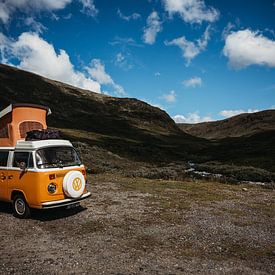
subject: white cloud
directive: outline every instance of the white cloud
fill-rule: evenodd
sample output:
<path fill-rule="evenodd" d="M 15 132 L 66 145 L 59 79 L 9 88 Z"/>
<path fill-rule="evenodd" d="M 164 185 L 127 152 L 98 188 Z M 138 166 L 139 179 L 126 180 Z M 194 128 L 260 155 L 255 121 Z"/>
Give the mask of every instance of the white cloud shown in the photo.
<path fill-rule="evenodd" d="M 0 32 L 0 62 L 6 64 L 10 63 L 9 62 L 8 57 L 10 50 L 10 48 L 6 46 L 9 45 L 9 39 L 4 35 Z"/>
<path fill-rule="evenodd" d="M 210 26 L 208 26 L 205 31 L 201 38 L 195 41 L 196 42 L 188 41 L 184 36 L 174 39 L 171 41 L 166 41 L 164 42 L 166 46 L 178 46 L 182 51 L 183 58 L 186 60 L 186 66 L 189 66 L 192 59 L 194 58 L 204 50 L 207 46 L 208 42 L 210 38 Z"/>
<path fill-rule="evenodd" d="M 211 22 L 213 22 L 217 20 L 219 16 L 219 14 L 218 10 L 217 10 L 212 7 L 207 7 L 205 4 L 204 0 L 162 0 L 165 10 L 170 14 L 168 15 L 172 16 L 177 13 L 178 13 L 185 22 L 192 23 L 196 23 L 200 24 L 204 21 Z"/>
<path fill-rule="evenodd" d="M 25 20 L 26 27 L 27 26 L 31 27 L 34 31 L 38 33 L 42 33 L 43 31 L 47 29 L 42 23 L 38 22 L 32 17 L 28 17 Z"/>
<path fill-rule="evenodd" d="M 141 19 L 141 15 L 137 13 L 134 13 L 128 16 L 124 15 L 120 10 L 119 8 L 117 11 L 118 16 L 122 19 L 126 21 L 135 20 L 139 19 L 140 17 Z"/>
<path fill-rule="evenodd" d="M 154 76 L 155 75 L 157 77 L 161 76 L 161 73 L 159 72 L 155 72 Z"/>
<path fill-rule="evenodd" d="M 69 13 L 65 15 L 64 14 L 63 19 L 68 20 L 72 18 L 72 13 Z"/>
<path fill-rule="evenodd" d="M 5 0 L 0 2 L 0 19 L 5 25 L 9 22 L 12 17 L 12 14 L 17 11 L 28 15 L 31 14 L 33 18 L 35 13 L 46 12 L 52 12 L 57 11 L 63 9 L 74 0 Z M 89 16 L 95 17 L 99 13 L 94 4 L 94 0 L 78 0 L 82 6 L 81 12 Z M 56 14 L 52 13 L 51 18 L 58 21 L 59 17 Z"/>
<path fill-rule="evenodd" d="M 199 114 L 199 112 L 194 112 L 192 113 L 188 113 L 187 116 L 181 115 L 176 115 L 173 117 L 172 117 L 175 122 L 178 123 L 198 123 L 203 122 L 212 121 L 214 120 L 210 117 L 212 116 L 207 116 L 201 117 Z"/>
<path fill-rule="evenodd" d="M 24 13 L 27 13 L 31 12 L 32 13 L 44 11 L 56 11 L 65 8 L 66 5 L 70 4 L 72 0 L 9 0 L 7 1 L 1 1 L 0 6 L 0 20 L 4 23 L 8 23 L 13 13 L 17 10 L 19 10 Z"/>
<path fill-rule="evenodd" d="M 117 36 L 110 42 L 108 43 L 113 46 L 117 46 L 119 45 L 123 47 L 133 46 L 134 47 L 144 47 L 144 45 L 140 44 L 137 43 L 133 38 L 129 37 L 121 37 Z"/>
<path fill-rule="evenodd" d="M 258 31 L 254 32 L 248 29 L 230 33 L 226 38 L 223 53 L 229 60 L 229 65 L 236 69 L 240 69 L 254 64 L 258 65 L 262 65 L 270 67 L 275 67 L 275 41 L 268 38 L 264 36 Z"/>
<path fill-rule="evenodd" d="M 164 108 L 162 107 L 163 106 L 157 103 L 153 103 L 149 101 L 147 103 L 154 107 L 164 110 Z M 144 101 L 144 100 L 143 99 L 143 101 Z"/>
<path fill-rule="evenodd" d="M 203 34 L 201 38 L 197 40 L 197 43 L 200 50 L 204 50 L 207 46 L 208 42 L 210 38 L 210 25 L 208 25 Z"/>
<path fill-rule="evenodd" d="M 172 103 L 176 101 L 176 94 L 174 90 L 171 90 L 170 92 L 161 96 L 160 99 L 162 99 L 169 103 Z"/>
<path fill-rule="evenodd" d="M 122 53 L 118 53 L 116 56 L 116 62 L 118 62 L 119 63 L 124 61 L 125 59 L 124 55 Z"/>
<path fill-rule="evenodd" d="M 222 38 L 225 39 L 226 39 L 226 38 L 232 31 L 235 27 L 236 27 L 233 23 L 229 22 L 228 23 L 224 29 L 223 28 L 222 34 Z"/>
<path fill-rule="evenodd" d="M 81 12 L 89 16 L 94 17 L 98 14 L 98 9 L 95 7 L 94 0 L 79 0 L 79 1 L 82 5 L 82 7 Z"/>
<path fill-rule="evenodd" d="M 186 65 L 189 65 L 192 59 L 196 57 L 200 52 L 200 50 L 196 45 L 195 43 L 186 39 L 185 36 L 183 36 L 178 38 L 171 40 L 173 41 L 165 41 L 165 45 L 168 46 L 177 46 L 182 50 L 182 54 L 184 58 L 187 62 Z"/>
<path fill-rule="evenodd" d="M 3 23 L 7 23 L 9 21 L 10 15 L 12 12 L 8 7 L 6 3 L 2 3 L 1 1 L 0 6 L 0 19 Z"/>
<path fill-rule="evenodd" d="M 202 84 L 202 79 L 200 77 L 194 76 L 196 77 L 193 77 L 187 80 L 184 80 L 183 83 L 185 86 L 186 87 L 192 87 L 190 88 L 200 87 Z"/>
<path fill-rule="evenodd" d="M 19 61 L 18 67 L 22 69 L 36 73 L 49 78 L 67 83 L 71 85 L 96 92 L 101 92 L 101 85 L 109 85 L 114 89 L 116 94 L 121 95 L 125 94 L 123 87 L 115 83 L 113 79 L 105 71 L 105 66 L 97 59 L 92 60 L 90 66 L 86 67 L 86 71 L 83 72 L 76 70 L 71 62 L 69 57 L 65 50 L 55 51 L 53 45 L 42 39 L 38 34 L 32 33 L 22 33 L 17 40 L 13 41 L 9 39 L 0 32 L 0 62 L 13 65 L 9 61 L 16 59 Z"/>
<path fill-rule="evenodd" d="M 164 110 L 164 109 L 160 104 L 156 104 L 152 103 L 150 105 L 154 107 L 158 108 L 162 110 Z"/>
<path fill-rule="evenodd" d="M 145 43 L 149 44 L 151 45 L 155 43 L 157 34 L 162 31 L 162 23 L 160 20 L 158 13 L 155 11 L 154 11 L 148 16 L 147 21 L 147 25 L 144 29 L 143 39 Z"/>
<path fill-rule="evenodd" d="M 110 75 L 106 73 L 104 63 L 103 65 L 99 59 L 93 59 L 90 65 L 86 67 L 86 73 L 76 70 L 71 62 L 69 57 L 65 50 L 60 50 L 58 54 L 52 45 L 41 38 L 38 34 L 32 33 L 24 33 L 20 35 L 17 41 L 13 41 L 9 39 L 0 32 L 0 51 L 1 55 L 0 61 L 6 63 L 15 58 L 19 61 L 18 67 L 25 70 L 33 72 L 52 79 L 60 81 L 82 88 L 97 92 L 101 92 L 101 85 L 111 86 L 114 90 L 116 94 L 120 96 L 125 95 L 125 92 L 122 86 L 114 82 L 114 81 Z"/>
<path fill-rule="evenodd" d="M 143 101 L 150 105 L 154 107 L 161 108 L 159 109 L 165 110 L 163 106 L 158 103 L 152 101 L 144 98 L 139 98 L 139 100 Z"/>
<path fill-rule="evenodd" d="M 219 111 L 219 115 L 225 118 L 227 118 L 238 115 L 244 113 L 251 113 L 258 112 L 261 110 L 255 109 L 250 109 L 246 110 L 240 109 L 238 110 L 224 110 L 220 112 Z"/>
<path fill-rule="evenodd" d="M 86 67 L 86 69 L 88 72 L 92 77 L 94 79 L 100 84 L 104 85 L 108 85 L 114 88 L 115 92 L 118 96 L 124 96 L 125 94 L 125 92 L 122 86 L 115 83 L 111 76 L 107 73 L 106 74 L 104 63 L 103 65 L 99 59 L 93 59 L 91 62 L 90 66 Z"/>
<path fill-rule="evenodd" d="M 131 59 L 131 54 L 126 51 L 125 50 L 125 54 L 120 52 L 115 56 L 114 64 L 118 67 L 124 70 L 129 70 L 133 68 L 134 67 L 133 63 L 132 65 L 128 59 Z M 126 57 L 125 55 L 126 53 Z"/>
<path fill-rule="evenodd" d="M 91 62 L 90 66 L 86 68 L 90 75 L 101 84 L 102 84 L 106 85 L 114 83 L 110 75 L 106 73 L 105 68 L 105 67 L 101 62 L 99 59 L 93 59 Z"/>

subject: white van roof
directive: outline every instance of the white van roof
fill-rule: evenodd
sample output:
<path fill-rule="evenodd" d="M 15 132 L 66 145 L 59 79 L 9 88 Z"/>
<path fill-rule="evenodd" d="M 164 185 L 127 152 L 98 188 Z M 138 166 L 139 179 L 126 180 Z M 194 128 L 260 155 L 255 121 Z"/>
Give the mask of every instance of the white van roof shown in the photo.
<path fill-rule="evenodd" d="M 17 141 L 17 143 L 15 149 L 18 150 L 18 149 L 23 150 L 33 150 L 41 148 L 56 146 L 68 146 L 72 147 L 72 145 L 70 141 L 66 140 L 56 139 L 58 140 L 52 139 L 48 140 L 44 140 L 32 141 Z"/>

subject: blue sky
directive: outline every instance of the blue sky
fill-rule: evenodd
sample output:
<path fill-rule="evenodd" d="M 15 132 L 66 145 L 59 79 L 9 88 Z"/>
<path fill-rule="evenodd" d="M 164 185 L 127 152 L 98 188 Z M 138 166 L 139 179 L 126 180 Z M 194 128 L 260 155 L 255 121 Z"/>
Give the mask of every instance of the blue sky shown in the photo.
<path fill-rule="evenodd" d="M 275 108 L 275 0 L 226 1 L 180 0 L 47 0 L 0 0 L 0 62 L 8 64 L 83 88 L 120 97 L 135 97 L 166 110 L 177 122 L 196 122 L 221 119 L 244 112 L 252 112 L 260 110 Z"/>

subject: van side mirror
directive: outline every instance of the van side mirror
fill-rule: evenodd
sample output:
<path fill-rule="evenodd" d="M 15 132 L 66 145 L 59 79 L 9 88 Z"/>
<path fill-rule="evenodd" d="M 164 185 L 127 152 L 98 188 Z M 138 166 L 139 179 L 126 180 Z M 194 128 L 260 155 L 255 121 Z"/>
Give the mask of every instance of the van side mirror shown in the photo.
<path fill-rule="evenodd" d="M 24 171 L 22 172 L 26 171 L 27 166 L 25 162 L 24 163 L 23 161 L 19 163 L 19 166 L 20 170 Z"/>

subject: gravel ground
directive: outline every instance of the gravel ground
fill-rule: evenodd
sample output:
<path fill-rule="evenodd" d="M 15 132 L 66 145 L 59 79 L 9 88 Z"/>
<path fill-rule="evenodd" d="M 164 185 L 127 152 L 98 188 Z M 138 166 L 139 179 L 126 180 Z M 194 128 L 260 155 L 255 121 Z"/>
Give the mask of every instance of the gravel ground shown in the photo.
<path fill-rule="evenodd" d="M 254 186 L 235 186 L 216 183 L 194 182 L 180 182 L 124 178 L 107 174 L 91 178 L 88 188 L 92 193 L 91 197 L 81 203 L 81 207 L 69 210 L 33 211 L 32 218 L 27 220 L 20 220 L 13 217 L 10 206 L 4 203 L 0 204 L 0 242 L 0 274 L 144 274 L 271 274 L 275 272 L 274 201 L 274 191 Z"/>

